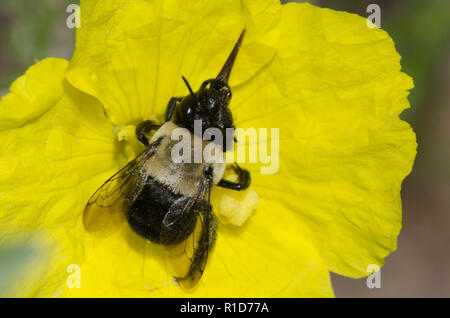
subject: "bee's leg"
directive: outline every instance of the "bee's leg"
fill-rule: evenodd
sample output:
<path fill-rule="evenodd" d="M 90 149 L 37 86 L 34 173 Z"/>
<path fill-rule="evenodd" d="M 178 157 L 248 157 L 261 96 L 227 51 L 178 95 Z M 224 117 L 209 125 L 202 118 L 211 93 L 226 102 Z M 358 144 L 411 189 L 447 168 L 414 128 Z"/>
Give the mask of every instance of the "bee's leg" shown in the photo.
<path fill-rule="evenodd" d="M 238 181 L 237 183 L 233 182 L 223 179 L 219 181 L 218 186 L 229 189 L 239 191 L 247 189 L 250 185 L 251 177 L 250 178 L 250 173 L 246 170 L 241 168 L 235 163 L 233 167 L 233 169 L 236 173 L 238 176 Z"/>
<path fill-rule="evenodd" d="M 138 140 L 146 146 L 150 145 L 149 144 L 149 140 L 147 136 L 151 131 L 159 129 L 162 126 L 155 121 L 147 120 L 138 125 L 136 128 L 136 135 Z"/>
<path fill-rule="evenodd" d="M 165 120 L 166 122 L 170 120 L 175 112 L 177 103 L 183 99 L 180 97 L 172 97 L 169 102 L 167 108 L 166 107 Z"/>

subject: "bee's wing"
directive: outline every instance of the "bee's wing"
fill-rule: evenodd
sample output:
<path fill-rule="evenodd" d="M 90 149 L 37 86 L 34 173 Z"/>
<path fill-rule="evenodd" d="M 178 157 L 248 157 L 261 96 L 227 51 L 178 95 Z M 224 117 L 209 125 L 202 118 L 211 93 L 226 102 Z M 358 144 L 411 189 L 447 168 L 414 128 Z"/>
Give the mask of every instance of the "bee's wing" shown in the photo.
<path fill-rule="evenodd" d="M 184 243 L 184 268 L 187 269 L 184 276 L 175 277 L 178 283 L 187 288 L 193 288 L 200 279 L 203 273 L 207 263 L 209 252 L 213 247 L 216 239 L 216 222 L 210 206 L 209 206 L 208 210 L 205 206 L 202 211 L 196 211 L 197 218 L 195 227 L 193 232 Z"/>
<path fill-rule="evenodd" d="M 134 201 L 144 186 L 146 178 L 145 163 L 153 156 L 162 140 L 157 140 L 146 148 L 144 151 L 104 183 L 92 196 L 89 200 L 85 208 L 83 216 L 83 223 L 86 230 L 90 232 L 107 231 L 116 228 L 125 219 L 124 214 L 126 205 Z"/>
<path fill-rule="evenodd" d="M 180 200 L 173 205 L 167 214 L 165 220 L 170 216 L 172 211 L 178 211 L 174 217 L 173 222 L 180 222 L 185 225 L 184 229 L 180 230 L 181 233 L 186 232 L 193 232 L 182 242 L 175 245 L 166 246 L 170 262 L 173 267 L 176 274 L 175 280 L 186 288 L 192 288 L 198 281 L 201 277 L 205 268 L 207 261 L 209 252 L 215 243 L 216 221 L 210 205 L 210 192 L 212 184 L 211 180 L 203 177 L 196 196 L 184 200 Z M 169 233 L 170 228 L 162 226 L 161 237 L 163 241 L 167 241 L 167 236 L 173 237 L 173 233 Z M 182 220 L 183 217 L 190 220 L 194 219 L 194 224 Z"/>

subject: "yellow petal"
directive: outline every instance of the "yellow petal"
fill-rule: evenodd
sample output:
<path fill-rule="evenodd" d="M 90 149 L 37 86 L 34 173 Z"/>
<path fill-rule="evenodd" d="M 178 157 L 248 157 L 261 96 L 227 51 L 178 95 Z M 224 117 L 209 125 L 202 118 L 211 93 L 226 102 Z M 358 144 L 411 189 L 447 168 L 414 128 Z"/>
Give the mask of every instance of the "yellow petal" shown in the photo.
<path fill-rule="evenodd" d="M 410 172 L 416 152 L 415 136 L 409 125 L 397 117 L 408 106 L 407 91 L 413 87 L 412 80 L 400 70 L 400 57 L 396 51 L 392 40 L 384 30 L 367 28 L 365 19 L 351 14 L 318 8 L 308 4 L 289 4 L 282 7 L 282 29 L 279 49 L 270 65 L 251 80 L 235 89 L 231 108 L 237 119 L 236 126 L 245 128 L 256 127 L 279 128 L 279 170 L 276 174 L 261 175 L 260 169 L 262 165 L 246 164 L 252 172 L 253 187 L 262 198 L 268 198 L 287 207 L 313 231 L 313 239 L 325 260 L 329 269 L 343 275 L 358 277 L 369 274 L 366 270 L 369 264 L 383 264 L 383 258 L 396 249 L 396 242 L 401 226 L 400 186 L 403 179 Z M 272 139 L 269 133 L 262 145 L 270 149 Z"/>
<path fill-rule="evenodd" d="M 59 59 L 46 59 L 28 70 L 25 76 L 19 77 L 10 87 L 11 94 L 4 96 L 1 101 L 3 106 L 0 109 L 0 130 L 17 127 L 41 115 L 54 105 L 60 97 L 62 93 L 62 85 L 61 78 L 67 66 L 67 61 Z"/>
<path fill-rule="evenodd" d="M 72 263 L 79 263 L 83 256 L 81 214 L 93 188 L 97 187 L 117 168 L 118 156 L 113 127 L 106 119 L 100 104 L 91 97 L 73 88 L 65 82 L 63 73 L 69 62 L 59 59 L 47 59 L 31 67 L 24 76 L 18 79 L 12 88 L 12 92 L 0 101 L 3 118 L 16 117 L 15 127 L 11 127 L 0 132 L 1 143 L 0 148 L 1 162 L 0 181 L 0 224 L 1 240 L 9 240 L 5 233 L 17 233 L 23 236 L 27 233 L 40 233 L 46 246 L 54 248 L 49 251 L 51 260 L 48 266 L 49 271 L 43 274 L 37 284 L 33 285 L 24 278 L 22 282 L 17 282 L 17 286 L 28 286 L 21 289 L 21 296 L 49 296 L 55 294 L 65 282 L 67 276 L 66 267 Z M 3 167 L 9 167 L 5 172 Z"/>
<path fill-rule="evenodd" d="M 163 1 L 103 1 L 81 1 L 82 26 L 77 32 L 76 48 L 68 76 L 69 81 L 79 89 L 98 98 L 104 105 L 112 121 L 117 124 L 133 124 L 148 118 L 152 114 L 163 114 L 170 97 L 187 95 L 188 91 L 181 79 L 181 75 L 185 75 L 195 89 L 206 79 L 216 77 L 244 27 L 248 31 L 242 48 L 231 79 L 233 85 L 239 84 L 249 78 L 270 61 L 275 51 L 279 37 L 279 19 L 280 5 L 277 0 L 241 1 L 228 0 L 224 1 L 167 0 Z"/>

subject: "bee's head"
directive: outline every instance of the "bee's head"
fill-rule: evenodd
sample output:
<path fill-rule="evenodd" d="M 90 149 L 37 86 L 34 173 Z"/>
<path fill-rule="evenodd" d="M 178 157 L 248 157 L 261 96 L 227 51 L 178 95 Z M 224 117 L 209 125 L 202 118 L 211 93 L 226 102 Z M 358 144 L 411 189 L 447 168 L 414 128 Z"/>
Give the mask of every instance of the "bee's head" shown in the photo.
<path fill-rule="evenodd" d="M 197 93 L 198 106 L 198 111 L 205 122 L 207 128 L 211 127 L 220 129 L 233 128 L 233 118 L 229 107 L 229 103 L 232 96 L 231 90 L 227 83 L 220 79 L 211 79 L 202 83 L 201 87 Z"/>
<path fill-rule="evenodd" d="M 185 81 L 192 93 L 184 97 L 180 102 L 177 107 L 174 118 L 175 123 L 188 129 L 193 133 L 201 133 L 202 137 L 205 131 L 209 128 L 216 128 L 221 132 L 224 139 L 216 142 L 220 143 L 224 149 L 227 144 L 226 136 L 232 140 L 233 136 L 227 136 L 226 128 L 234 128 L 232 114 L 229 108 L 229 103 L 232 95 L 231 90 L 226 81 L 222 79 L 217 78 L 204 81 L 198 91 L 194 93 L 190 88 L 189 84 Z M 201 121 L 201 131 L 194 129 L 195 121 Z"/>
<path fill-rule="evenodd" d="M 204 81 L 198 91 L 194 92 L 186 79 L 182 77 L 190 93 L 181 100 L 177 107 L 174 118 L 175 123 L 188 129 L 193 133 L 201 133 L 194 131 L 194 125 L 196 120 L 202 120 L 202 136 L 206 129 L 211 128 L 215 128 L 221 131 L 223 139 L 215 142 L 221 144 L 224 150 L 229 150 L 225 147 L 232 145 L 233 136 L 227 136 L 227 128 L 234 128 L 232 115 L 228 106 L 232 95 L 228 82 L 232 67 L 234 63 L 245 33 L 244 29 L 223 67 L 216 78 Z"/>

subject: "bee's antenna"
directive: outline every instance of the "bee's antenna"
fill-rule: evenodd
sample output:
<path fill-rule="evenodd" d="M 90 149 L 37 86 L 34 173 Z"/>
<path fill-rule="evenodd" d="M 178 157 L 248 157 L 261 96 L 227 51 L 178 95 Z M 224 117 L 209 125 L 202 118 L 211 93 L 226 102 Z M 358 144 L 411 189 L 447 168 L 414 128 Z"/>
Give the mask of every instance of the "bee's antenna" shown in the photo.
<path fill-rule="evenodd" d="M 186 85 L 191 95 L 194 99 L 196 102 L 197 100 L 197 98 L 190 85 L 186 78 L 183 75 L 182 78 Z"/>
<path fill-rule="evenodd" d="M 222 69 L 219 73 L 216 79 L 220 79 L 226 82 L 228 82 L 229 77 L 235 60 L 238 53 L 245 34 L 246 33 L 246 29 L 244 28 L 240 35 L 240 36 L 232 51 L 226 61 Z"/>

